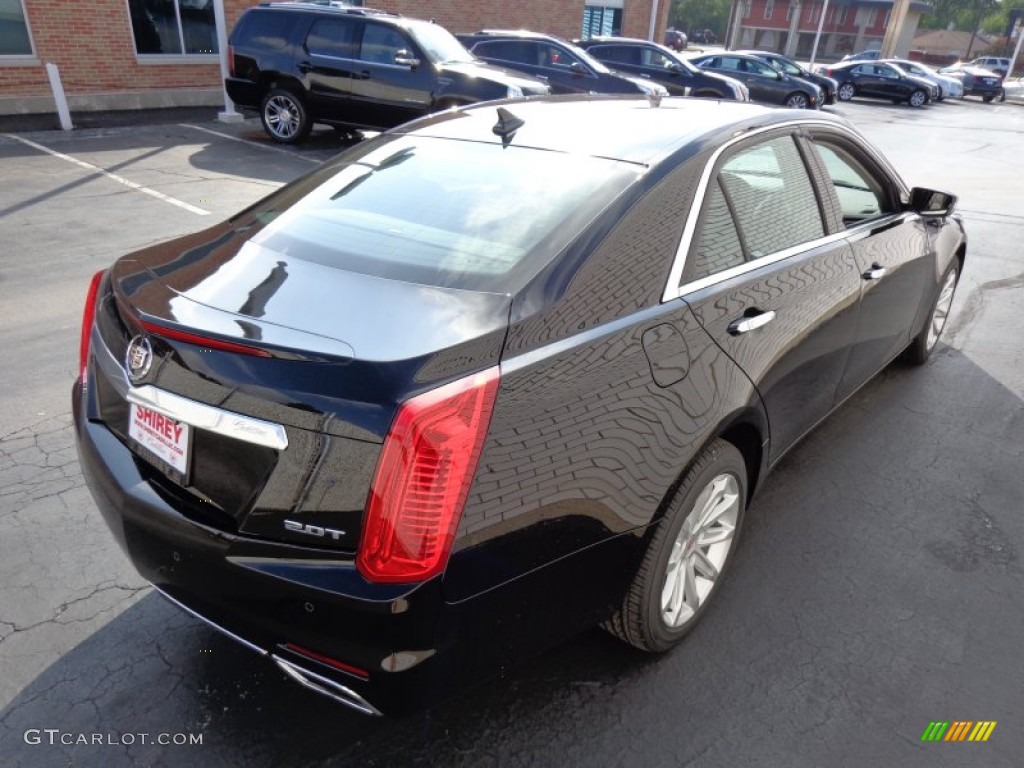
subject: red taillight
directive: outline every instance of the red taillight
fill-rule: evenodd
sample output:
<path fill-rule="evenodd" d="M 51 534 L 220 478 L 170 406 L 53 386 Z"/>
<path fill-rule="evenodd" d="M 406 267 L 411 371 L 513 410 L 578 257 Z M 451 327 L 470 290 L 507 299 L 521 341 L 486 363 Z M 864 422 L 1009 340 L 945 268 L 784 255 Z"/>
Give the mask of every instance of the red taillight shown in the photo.
<path fill-rule="evenodd" d="M 228 58 L 229 74 L 232 78 L 236 76 L 235 65 L 235 55 L 234 48 L 231 44 L 228 47 Z"/>
<path fill-rule="evenodd" d="M 402 404 L 386 437 L 370 494 L 357 562 L 360 572 L 371 582 L 409 582 L 426 580 L 444 570 L 489 424 L 499 382 L 498 368 L 494 367 L 415 397 Z"/>
<path fill-rule="evenodd" d="M 85 302 L 80 338 L 79 377 L 82 383 L 86 383 L 91 334 L 94 321 L 98 289 L 105 270 L 100 270 L 93 275 L 88 290 Z"/>
<path fill-rule="evenodd" d="M 264 350 L 242 344 L 222 340 L 155 324 L 145 321 L 138 322 L 150 334 L 207 348 L 259 357 L 271 357 L 270 353 Z"/>

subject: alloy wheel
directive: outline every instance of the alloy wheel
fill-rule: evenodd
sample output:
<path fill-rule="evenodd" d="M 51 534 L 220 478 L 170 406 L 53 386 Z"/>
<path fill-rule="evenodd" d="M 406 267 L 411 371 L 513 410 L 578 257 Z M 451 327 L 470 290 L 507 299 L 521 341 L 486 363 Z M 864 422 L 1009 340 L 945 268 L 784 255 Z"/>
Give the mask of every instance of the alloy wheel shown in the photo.
<path fill-rule="evenodd" d="M 940 337 L 948 318 L 954 295 L 957 279 L 957 270 L 951 269 L 947 275 L 940 290 L 929 326 L 926 342 L 926 347 L 928 351 L 932 350 Z"/>
<path fill-rule="evenodd" d="M 692 620 L 715 586 L 730 554 L 741 507 L 739 483 L 733 474 L 725 473 L 718 475 L 707 484 L 695 500 L 693 507 L 685 519 L 670 553 L 661 600 L 661 616 L 667 626 L 677 628 Z"/>
<path fill-rule="evenodd" d="M 838 99 L 842 101 L 848 101 L 852 99 L 855 94 L 855 90 L 853 85 L 849 83 L 845 83 L 840 86 L 837 92 Z"/>
<path fill-rule="evenodd" d="M 927 99 L 926 94 L 922 91 L 914 91 L 909 98 L 909 104 L 914 107 L 919 107 L 923 106 Z"/>
<path fill-rule="evenodd" d="M 803 93 L 794 93 L 788 97 L 785 103 L 787 107 L 798 109 L 806 109 L 808 105 L 808 99 Z"/>
<path fill-rule="evenodd" d="M 278 138 L 286 140 L 295 136 L 299 129 L 301 121 L 299 107 L 290 97 L 279 94 L 269 99 L 266 103 L 264 108 L 267 128 Z"/>

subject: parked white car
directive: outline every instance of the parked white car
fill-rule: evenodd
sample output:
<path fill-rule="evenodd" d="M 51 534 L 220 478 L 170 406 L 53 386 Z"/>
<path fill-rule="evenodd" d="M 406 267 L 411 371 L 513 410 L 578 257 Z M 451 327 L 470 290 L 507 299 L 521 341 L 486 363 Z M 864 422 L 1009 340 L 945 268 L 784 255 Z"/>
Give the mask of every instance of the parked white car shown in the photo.
<path fill-rule="evenodd" d="M 1024 103 L 1024 77 L 1013 79 L 1008 79 L 1003 81 L 1003 92 L 1005 100 Z"/>
<path fill-rule="evenodd" d="M 941 93 L 940 100 L 947 98 L 962 99 L 964 95 L 962 82 L 956 78 L 941 74 L 932 68 L 922 63 L 904 59 L 888 59 L 887 62 L 895 64 L 909 74 L 926 79 L 938 85 Z"/>

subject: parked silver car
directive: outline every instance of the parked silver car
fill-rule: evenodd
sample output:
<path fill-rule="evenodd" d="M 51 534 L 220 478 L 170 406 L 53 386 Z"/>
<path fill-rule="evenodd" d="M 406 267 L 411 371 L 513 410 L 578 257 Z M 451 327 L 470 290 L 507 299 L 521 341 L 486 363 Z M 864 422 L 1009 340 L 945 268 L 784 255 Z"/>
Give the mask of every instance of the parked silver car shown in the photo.
<path fill-rule="evenodd" d="M 889 63 L 894 64 L 907 73 L 931 81 L 940 87 L 939 101 L 948 98 L 963 99 L 964 91 L 962 82 L 956 78 L 941 74 L 936 70 L 922 63 L 898 58 L 884 60 Z"/>

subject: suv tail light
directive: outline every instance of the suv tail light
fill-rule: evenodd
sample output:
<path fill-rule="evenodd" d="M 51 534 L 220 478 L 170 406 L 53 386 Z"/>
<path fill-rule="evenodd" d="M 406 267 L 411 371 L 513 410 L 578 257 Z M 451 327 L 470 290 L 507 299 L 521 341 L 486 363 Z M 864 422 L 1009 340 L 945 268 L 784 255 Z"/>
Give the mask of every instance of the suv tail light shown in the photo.
<path fill-rule="evenodd" d="M 87 370 L 92 328 L 95 316 L 95 312 L 98 290 L 105 270 L 100 270 L 93 275 L 88 290 L 84 307 L 80 338 L 79 375 L 81 382 L 85 385 L 87 378 Z"/>
<path fill-rule="evenodd" d="M 365 579 L 376 582 L 410 582 L 426 580 L 444 570 L 488 428 L 499 383 L 497 366 L 414 397 L 402 404 L 386 437 L 368 501 L 366 518 L 356 562 Z"/>
<path fill-rule="evenodd" d="M 227 55 L 228 60 L 229 76 L 232 77 L 236 77 L 235 64 L 235 56 L 234 47 L 231 45 L 229 45 Z"/>

